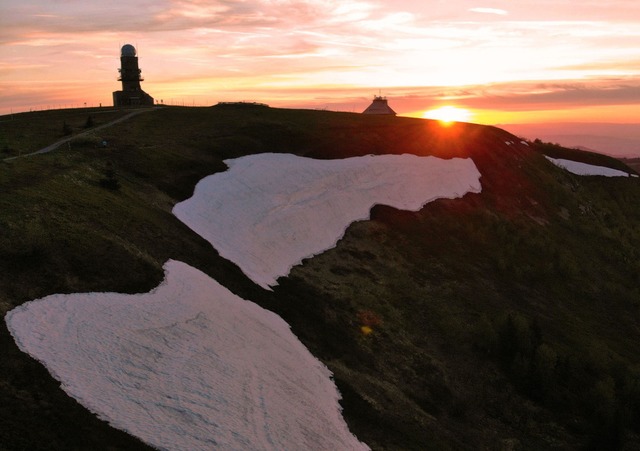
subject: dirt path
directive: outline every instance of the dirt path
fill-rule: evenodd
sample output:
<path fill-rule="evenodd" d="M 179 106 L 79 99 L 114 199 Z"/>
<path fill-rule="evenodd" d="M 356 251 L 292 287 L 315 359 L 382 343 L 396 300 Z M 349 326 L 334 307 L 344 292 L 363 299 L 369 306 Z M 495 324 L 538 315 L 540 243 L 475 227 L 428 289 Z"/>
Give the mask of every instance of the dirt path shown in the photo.
<path fill-rule="evenodd" d="M 56 149 L 62 145 L 74 139 L 82 136 L 111 126 L 115 124 L 129 119 L 139 114 L 146 112 L 153 111 L 160 107 L 153 107 L 151 108 L 138 109 L 126 115 L 112 121 L 71 136 L 67 137 L 37 151 L 4 159 L 3 161 L 10 161 L 16 159 L 50 152 Z"/>

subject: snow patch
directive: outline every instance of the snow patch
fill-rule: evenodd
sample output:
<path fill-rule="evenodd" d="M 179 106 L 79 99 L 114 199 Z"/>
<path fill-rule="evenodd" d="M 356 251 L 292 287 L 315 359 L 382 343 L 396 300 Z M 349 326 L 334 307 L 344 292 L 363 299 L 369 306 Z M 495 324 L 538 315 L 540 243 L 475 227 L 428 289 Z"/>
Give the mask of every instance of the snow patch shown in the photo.
<path fill-rule="evenodd" d="M 181 262 L 169 261 L 165 264 L 166 280 L 150 293 L 135 295 L 108 293 L 54 295 L 24 304 L 9 312 L 4 320 L 20 349 L 43 363 L 67 393 L 104 420 L 161 450 L 281 450 L 285 449 L 354 450 L 369 449 L 350 433 L 341 415 L 338 392 L 326 367 L 311 355 L 292 333 L 287 323 L 275 314 L 236 296 L 203 273 Z"/>
<path fill-rule="evenodd" d="M 597 166 L 571 160 L 563 159 L 557 159 L 546 156 L 544 157 L 557 166 L 577 175 L 592 176 L 596 175 L 611 177 L 628 177 L 632 175 L 623 171 L 601 166 Z"/>
<path fill-rule="evenodd" d="M 480 174 L 472 160 L 456 158 L 448 160 L 410 155 L 374 155 L 336 160 L 318 160 L 287 154 L 266 153 L 226 160 L 229 170 L 209 176 L 198 182 L 193 197 L 174 206 L 173 212 L 179 219 L 209 242 L 225 258 L 237 264 L 246 275 L 263 288 L 277 285 L 276 278 L 287 275 L 292 267 L 307 258 L 334 247 L 352 222 L 369 218 L 371 208 L 376 204 L 385 204 L 401 209 L 417 211 L 427 203 L 440 198 L 458 198 L 469 192 L 481 192 Z"/>

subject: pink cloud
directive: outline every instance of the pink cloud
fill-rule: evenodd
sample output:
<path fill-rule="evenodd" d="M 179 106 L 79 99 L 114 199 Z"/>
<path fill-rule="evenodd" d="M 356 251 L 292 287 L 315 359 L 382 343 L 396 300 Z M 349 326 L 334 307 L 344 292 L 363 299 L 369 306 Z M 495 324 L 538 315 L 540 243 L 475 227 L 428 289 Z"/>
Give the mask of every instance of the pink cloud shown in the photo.
<path fill-rule="evenodd" d="M 204 91 L 225 99 L 252 94 L 269 103 L 270 98 L 288 105 L 349 105 L 366 101 L 380 88 L 397 97 L 407 112 L 416 105 L 447 100 L 440 93 L 455 93 L 449 98 L 504 109 L 538 108 L 565 103 L 569 106 L 637 101 L 633 90 L 640 75 L 640 4 L 625 1 L 583 2 L 580 8 L 553 0 L 509 2 L 508 15 L 493 2 L 471 4 L 467 1 L 429 2 L 414 0 L 380 1 L 302 0 L 113 0 L 106 2 L 6 0 L 0 20 L 0 82 L 5 88 L 0 94 L 1 106 L 28 109 L 39 92 L 41 105 L 52 98 L 110 100 L 110 92 L 117 89 L 118 48 L 125 43 L 137 45 L 147 91 L 162 97 L 169 93 L 197 99 Z"/>

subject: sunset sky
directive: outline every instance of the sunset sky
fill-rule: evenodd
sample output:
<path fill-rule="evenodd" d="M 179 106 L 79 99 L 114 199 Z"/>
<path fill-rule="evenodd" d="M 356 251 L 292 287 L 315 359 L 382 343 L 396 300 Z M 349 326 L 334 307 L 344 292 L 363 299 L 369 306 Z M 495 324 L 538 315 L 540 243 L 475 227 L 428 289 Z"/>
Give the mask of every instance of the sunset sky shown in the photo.
<path fill-rule="evenodd" d="M 640 123 L 640 3 L 636 0 L 361 0 L 112 0 L 105 2 L 70 0 L 0 0 L 0 114 L 49 108 L 112 105 L 111 91 L 119 90 L 118 74 L 120 46 L 129 42 L 137 47 L 145 91 L 167 104 L 211 105 L 221 101 L 256 101 L 278 107 L 305 108 L 360 112 L 368 106 L 374 94 L 382 94 L 399 115 L 422 117 L 426 111 L 447 105 L 471 110 L 470 121 L 490 124 L 511 122 L 574 121 Z"/>

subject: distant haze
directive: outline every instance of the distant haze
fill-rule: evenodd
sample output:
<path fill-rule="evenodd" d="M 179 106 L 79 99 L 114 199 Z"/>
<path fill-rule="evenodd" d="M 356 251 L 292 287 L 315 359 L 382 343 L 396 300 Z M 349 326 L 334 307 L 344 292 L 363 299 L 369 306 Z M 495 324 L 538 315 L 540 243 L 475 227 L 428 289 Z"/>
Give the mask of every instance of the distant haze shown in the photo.
<path fill-rule="evenodd" d="M 539 139 L 545 142 L 556 143 L 568 147 L 594 151 L 617 157 L 640 157 L 640 124 L 589 123 L 552 123 L 548 124 L 501 124 L 500 127 L 516 135 L 530 140 Z"/>

